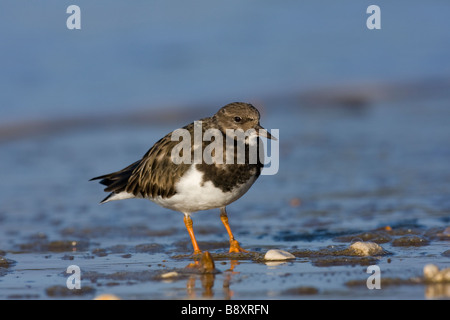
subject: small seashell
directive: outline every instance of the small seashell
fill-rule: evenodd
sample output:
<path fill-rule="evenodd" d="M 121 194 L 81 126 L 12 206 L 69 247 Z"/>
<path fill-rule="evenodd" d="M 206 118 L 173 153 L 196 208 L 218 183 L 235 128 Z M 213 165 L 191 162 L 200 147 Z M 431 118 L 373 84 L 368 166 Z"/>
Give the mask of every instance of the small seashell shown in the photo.
<path fill-rule="evenodd" d="M 168 272 L 161 275 L 161 278 L 165 278 L 164 279 L 168 278 L 177 277 L 179 274 L 177 272 L 173 271 L 172 272 Z"/>
<path fill-rule="evenodd" d="M 349 247 L 356 255 L 361 256 L 370 256 L 382 254 L 384 253 L 384 249 L 379 245 L 378 244 L 373 242 L 369 242 L 357 241 L 350 245 Z"/>
<path fill-rule="evenodd" d="M 284 260 L 295 259 L 295 256 L 290 253 L 289 252 L 277 249 L 272 249 L 268 251 L 267 252 L 264 257 L 265 260 Z"/>

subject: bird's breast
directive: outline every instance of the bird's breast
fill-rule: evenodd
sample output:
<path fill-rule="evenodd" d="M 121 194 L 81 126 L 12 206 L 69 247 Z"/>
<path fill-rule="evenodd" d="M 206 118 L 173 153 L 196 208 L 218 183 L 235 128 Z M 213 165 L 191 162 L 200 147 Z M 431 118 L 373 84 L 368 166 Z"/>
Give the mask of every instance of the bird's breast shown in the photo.
<path fill-rule="evenodd" d="M 217 185 L 220 181 L 214 183 L 204 177 L 206 173 L 200 170 L 193 164 L 190 169 L 186 172 L 176 184 L 175 188 L 176 194 L 168 198 L 163 198 L 159 196 L 151 199 L 151 200 L 160 205 L 167 208 L 189 214 L 196 211 L 206 210 L 225 206 L 235 201 L 245 194 L 255 181 L 258 176 L 253 176 L 243 182 L 238 180 L 232 188 L 224 189 Z"/>

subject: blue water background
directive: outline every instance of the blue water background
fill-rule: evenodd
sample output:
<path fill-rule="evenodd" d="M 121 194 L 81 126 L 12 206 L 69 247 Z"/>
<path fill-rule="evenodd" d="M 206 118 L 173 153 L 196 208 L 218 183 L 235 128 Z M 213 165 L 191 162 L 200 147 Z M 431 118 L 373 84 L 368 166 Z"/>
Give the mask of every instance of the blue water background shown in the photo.
<path fill-rule="evenodd" d="M 263 94 L 301 92 L 320 87 L 367 82 L 401 82 L 420 79 L 448 78 L 450 71 L 450 34 L 448 26 L 450 2 L 446 1 L 315 1 L 272 1 L 266 0 L 226 1 L 154 1 L 80 0 L 74 1 L 48 0 L 44 1 L 4 0 L 0 5 L 0 124 L 40 119 L 120 113 L 127 110 L 156 109 L 168 106 L 181 107 L 198 103 L 211 103 L 211 112 L 230 101 L 255 99 Z M 370 30 L 366 27 L 367 7 L 376 3 L 381 9 L 381 30 Z M 74 4 L 81 8 L 81 30 L 70 30 L 66 28 L 67 7 Z"/>

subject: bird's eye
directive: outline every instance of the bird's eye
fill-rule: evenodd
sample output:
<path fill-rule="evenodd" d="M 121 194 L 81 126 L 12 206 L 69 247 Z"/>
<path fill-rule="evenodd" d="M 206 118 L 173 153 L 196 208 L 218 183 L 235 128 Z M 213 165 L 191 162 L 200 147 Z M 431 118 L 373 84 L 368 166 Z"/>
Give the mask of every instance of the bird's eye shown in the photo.
<path fill-rule="evenodd" d="M 235 117 L 234 118 L 235 123 L 236 122 L 240 122 L 241 121 L 241 117 L 237 116 Z"/>

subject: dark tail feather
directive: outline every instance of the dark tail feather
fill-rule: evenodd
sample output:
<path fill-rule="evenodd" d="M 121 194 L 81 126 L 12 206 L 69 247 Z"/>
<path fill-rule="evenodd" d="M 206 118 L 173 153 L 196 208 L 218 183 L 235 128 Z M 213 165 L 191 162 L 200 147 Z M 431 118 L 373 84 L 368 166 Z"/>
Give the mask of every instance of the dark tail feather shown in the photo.
<path fill-rule="evenodd" d="M 109 195 L 102 200 L 99 204 L 103 204 L 103 203 L 107 202 L 107 201 L 110 197 L 114 195 L 114 193 L 110 193 Z"/>
<path fill-rule="evenodd" d="M 110 197 L 114 194 L 119 193 L 125 190 L 128 184 L 128 181 L 134 170 L 138 165 L 140 161 L 138 161 L 119 171 L 104 175 L 92 178 L 88 181 L 101 180 L 98 182 L 108 187 L 103 190 L 106 192 L 111 192 L 107 197 L 100 202 L 101 203 L 105 202 Z"/>

